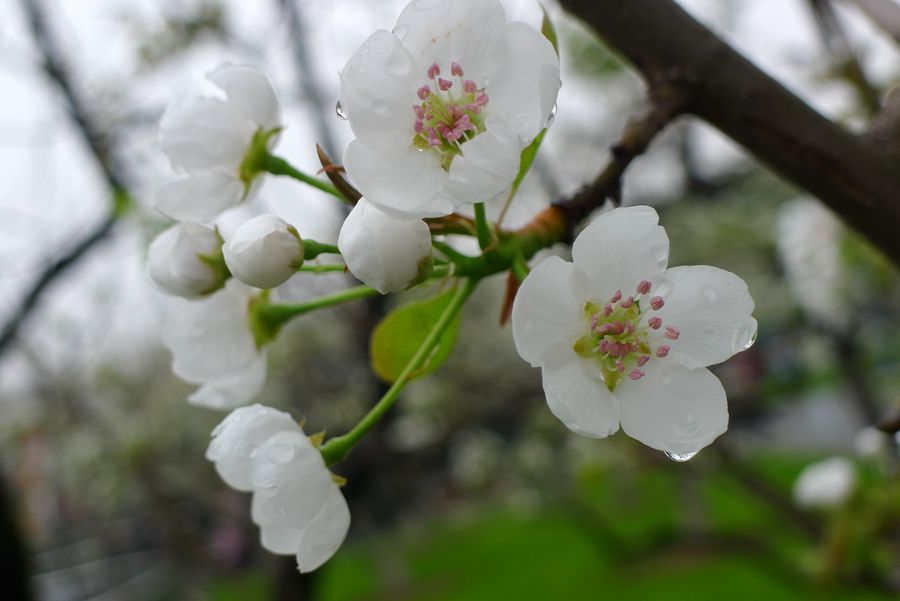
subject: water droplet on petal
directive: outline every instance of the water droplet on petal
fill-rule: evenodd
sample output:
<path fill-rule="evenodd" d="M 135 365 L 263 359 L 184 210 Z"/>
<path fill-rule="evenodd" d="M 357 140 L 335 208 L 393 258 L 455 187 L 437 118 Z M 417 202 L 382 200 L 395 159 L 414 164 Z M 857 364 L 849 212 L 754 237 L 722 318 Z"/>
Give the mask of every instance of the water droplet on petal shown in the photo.
<path fill-rule="evenodd" d="M 549 116 L 547 120 L 546 127 L 549 127 L 555 120 L 558 110 L 558 106 L 555 102 L 551 109 Z"/>
<path fill-rule="evenodd" d="M 340 100 L 337 100 L 335 107 L 335 112 L 338 118 L 342 120 L 347 120 L 347 116 Z"/>
<path fill-rule="evenodd" d="M 651 249 L 651 255 L 657 260 L 658 268 L 662 270 L 666 268 L 668 261 L 669 248 L 667 244 L 656 244 Z"/>
<path fill-rule="evenodd" d="M 678 453 L 669 452 L 665 452 L 666 456 L 673 461 L 678 462 L 686 462 L 696 456 L 698 452 Z"/>
<path fill-rule="evenodd" d="M 409 31 L 409 26 L 405 24 L 398 25 L 393 31 L 394 35 L 401 41 L 405 38 Z"/>
<path fill-rule="evenodd" d="M 756 342 L 758 326 L 755 319 L 751 319 L 749 323 L 739 330 L 735 338 L 734 345 L 734 352 L 740 352 L 749 349 Z"/>
<path fill-rule="evenodd" d="M 701 292 L 703 296 L 707 301 L 711 303 L 717 300 L 719 295 L 717 291 L 713 287 L 709 286 L 706 286 L 702 288 Z"/>

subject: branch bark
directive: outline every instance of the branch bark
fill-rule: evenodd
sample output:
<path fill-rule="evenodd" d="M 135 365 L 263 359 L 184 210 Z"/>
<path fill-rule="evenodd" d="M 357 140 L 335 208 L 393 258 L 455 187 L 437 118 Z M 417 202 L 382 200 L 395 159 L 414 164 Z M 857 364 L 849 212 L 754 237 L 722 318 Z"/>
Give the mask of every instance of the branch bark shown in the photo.
<path fill-rule="evenodd" d="M 36 307 L 40 298 L 46 289 L 71 266 L 79 261 L 91 249 L 106 238 L 117 221 L 122 200 L 130 198 L 123 176 L 124 170 L 114 159 L 108 148 L 108 139 L 95 124 L 81 101 L 61 58 L 62 54 L 56 46 L 47 25 L 46 17 L 38 0 L 21 0 L 20 4 L 43 62 L 43 67 L 49 79 L 53 81 L 65 100 L 67 111 L 72 121 L 98 165 L 109 188 L 112 201 L 108 215 L 77 244 L 51 262 L 32 284 L 16 308 L 0 330 L 0 356 L 9 349 L 16 336 L 21 325 Z"/>
<path fill-rule="evenodd" d="M 742 145 L 776 172 L 817 197 L 894 261 L 900 265 L 900 237 L 896 234 L 900 219 L 900 161 L 874 138 L 849 132 L 818 113 L 726 44 L 671 0 L 562 0 L 563 7 L 586 22 L 615 50 L 625 57 L 642 73 L 651 90 L 662 87 L 679 89 L 687 98 L 685 110 L 705 120 Z"/>

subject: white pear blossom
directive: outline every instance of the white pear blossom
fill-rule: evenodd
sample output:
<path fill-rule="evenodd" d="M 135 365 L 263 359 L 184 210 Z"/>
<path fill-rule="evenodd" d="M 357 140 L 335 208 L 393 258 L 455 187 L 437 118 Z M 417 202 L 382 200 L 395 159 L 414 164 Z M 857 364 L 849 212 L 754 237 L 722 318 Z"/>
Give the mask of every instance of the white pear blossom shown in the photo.
<path fill-rule="evenodd" d="M 258 168 L 253 162 L 259 154 L 274 145 L 281 127 L 280 107 L 272 85 L 265 74 L 251 67 L 223 64 L 208 74 L 207 78 L 224 92 L 224 98 L 197 96 L 170 105 L 161 119 L 159 134 L 160 145 L 180 177 L 161 186 L 156 195 L 156 208 L 174 219 L 200 221 L 211 220 L 223 211 L 252 196 L 261 180 L 256 177 Z"/>
<path fill-rule="evenodd" d="M 513 335 L 519 354 L 533 366 L 542 368 L 543 384 L 550 410 L 570 429 L 582 435 L 599 438 L 613 434 L 621 426 L 628 435 L 675 458 L 698 452 L 728 428 L 727 398 L 720 382 L 705 366 L 719 363 L 753 344 L 757 325 L 751 314 L 755 306 L 742 279 L 729 272 L 709 266 L 686 266 L 667 269 L 669 241 L 654 209 L 647 207 L 617 208 L 599 216 L 579 234 L 573 245 L 573 263 L 553 256 L 543 260 L 525 279 L 516 297 L 512 313 Z"/>
<path fill-rule="evenodd" d="M 537 30 L 521 22 L 508 22 L 499 0 L 413 0 L 403 10 L 392 32 L 378 30 L 357 50 L 341 72 L 341 106 L 356 137 L 345 152 L 344 161 L 349 176 L 369 200 L 391 211 L 422 217 L 446 215 L 462 204 L 487 201 L 506 192 L 518 172 L 521 151 L 532 142 L 551 117 L 560 85 L 559 60 L 551 44 Z"/>
<path fill-rule="evenodd" d="M 423 275 L 430 265 L 431 237 L 429 228 L 423 220 L 398 218 L 384 212 L 362 197 L 347 217 L 339 234 L 338 247 L 351 273 L 358 279 L 382 293 L 402 291 L 414 283 Z"/>
<path fill-rule="evenodd" d="M 215 230 L 196 223 L 186 222 L 172 226 L 158 235 L 149 246 L 147 268 L 149 277 L 158 289 L 166 294 L 188 298 L 198 298 L 214 291 L 224 283 L 224 275 L 221 267 L 221 240 Z"/>
<path fill-rule="evenodd" d="M 246 284 L 260 288 L 273 288 L 285 282 L 294 274 L 303 261 L 304 244 L 296 229 L 279 217 L 271 214 L 263 214 L 251 219 L 239 226 L 232 236 L 223 247 L 224 259 L 232 274 Z"/>
<path fill-rule="evenodd" d="M 269 552 L 286 555 L 295 554 L 301 573 L 315 570 L 331 557 L 345 538 L 350 522 L 350 514 L 345 500 L 326 465 L 319 451 L 289 414 L 259 404 L 236 409 L 215 429 L 206 456 L 215 463 L 216 470 L 227 484 L 238 490 L 253 493 L 251 517 L 261 530 L 261 543 Z"/>
<path fill-rule="evenodd" d="M 843 273 L 841 267 L 840 244 L 843 228 L 834 215 L 819 202 L 809 198 L 797 198 L 786 203 L 778 211 L 776 226 L 776 245 L 792 295 L 796 301 L 810 316 L 832 326 L 843 327 L 847 322 L 846 298 L 843 292 Z"/>
<path fill-rule="evenodd" d="M 794 485 L 793 494 L 795 502 L 801 507 L 825 509 L 835 507 L 842 504 L 852 493 L 856 484 L 856 473 L 853 463 L 848 459 L 841 457 L 833 457 L 807 466 L 798 477 Z"/>
<path fill-rule="evenodd" d="M 202 386 L 187 399 L 193 404 L 218 409 L 228 409 L 247 403 L 260 391 L 265 382 L 267 370 L 265 353 L 258 349 L 249 327 L 248 306 L 255 291 L 232 277 L 224 288 L 198 301 L 186 302 L 171 315 L 162 331 L 162 339 L 173 355 L 172 369 L 177 376 L 190 383 Z"/>

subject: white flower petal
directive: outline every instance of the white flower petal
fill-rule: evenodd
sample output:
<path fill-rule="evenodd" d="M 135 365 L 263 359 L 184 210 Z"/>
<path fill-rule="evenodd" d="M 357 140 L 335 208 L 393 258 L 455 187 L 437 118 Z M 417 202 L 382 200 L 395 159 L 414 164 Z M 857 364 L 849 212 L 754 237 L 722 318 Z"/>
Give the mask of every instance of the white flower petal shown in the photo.
<path fill-rule="evenodd" d="M 176 170 L 191 170 L 222 169 L 236 174 L 255 131 L 255 124 L 239 113 L 227 102 L 216 98 L 192 97 L 181 102 L 171 104 L 161 119 L 159 133 L 159 143 Z"/>
<path fill-rule="evenodd" d="M 155 207 L 164 214 L 174 219 L 185 221 L 210 221 L 226 210 L 239 204 L 244 196 L 244 186 L 234 173 L 212 170 L 195 172 L 163 184 L 155 193 Z"/>
<path fill-rule="evenodd" d="M 187 298 L 198 298 L 218 287 L 221 283 L 212 267 L 201 257 L 218 255 L 220 247 L 219 238 L 214 230 L 195 223 L 187 222 L 174 225 L 161 233 L 151 242 L 148 253 L 147 271 L 155 286 L 164 293 Z"/>
<path fill-rule="evenodd" d="M 253 290 L 232 277 L 224 288 L 202 299 L 183 304 L 178 311 L 174 312 L 163 328 L 162 335 L 163 342 L 173 353 L 172 370 L 182 379 L 197 384 L 221 378 L 242 370 L 258 359 L 259 354 L 247 323 L 247 307 Z"/>
<path fill-rule="evenodd" d="M 663 326 L 675 326 L 681 331 L 677 341 L 665 341 L 671 348 L 670 356 L 689 366 L 706 366 L 722 362 L 736 353 L 746 349 L 754 340 L 757 328 L 756 320 L 751 316 L 754 305 L 745 282 L 735 274 L 710 266 L 681 266 L 667 270 L 657 285 L 657 291 L 665 300 L 665 306 L 656 313 L 662 320 Z"/>
<path fill-rule="evenodd" d="M 260 525 L 260 541 L 263 548 L 272 553 L 280 555 L 295 555 L 299 548 L 303 533 L 302 529 L 289 528 L 279 524 L 271 524 L 267 525 Z"/>
<path fill-rule="evenodd" d="M 386 143 L 410 145 L 415 134 L 413 127 L 416 118 L 411 106 L 417 103 L 416 90 L 423 83 L 424 73 L 418 73 L 414 60 L 396 37 L 388 31 L 380 30 L 371 35 L 349 60 L 341 73 L 341 104 L 355 135 L 371 146 L 380 146 Z"/>
<path fill-rule="evenodd" d="M 257 396 L 264 386 L 267 375 L 267 363 L 265 355 L 260 355 L 257 359 L 242 370 L 205 383 L 197 390 L 188 397 L 188 402 L 193 405 L 221 410 L 234 408 L 245 404 Z"/>
<path fill-rule="evenodd" d="M 573 245 L 572 252 L 575 265 L 585 272 L 590 282 L 591 290 L 596 296 L 593 300 L 603 303 L 619 289 L 624 295 L 633 294 L 638 283 L 642 280 L 651 280 L 665 269 L 668 261 L 669 241 L 664 229 L 658 225 L 658 215 L 652 207 L 638 206 L 615 209 L 602 214 L 592 221 L 578 236 Z"/>
<path fill-rule="evenodd" d="M 652 361 L 644 368 L 645 376 L 635 382 L 625 378 L 614 391 L 619 402 L 622 428 L 628 435 L 653 448 L 666 452 L 683 454 L 697 452 L 709 444 L 727 429 L 728 415 L 725 391 L 717 378 L 706 368 L 689 369 L 666 360 Z"/>
<path fill-rule="evenodd" d="M 512 126 L 520 141 L 520 147 L 526 147 L 548 123 L 561 84 L 559 60 L 550 42 L 538 31 L 524 23 L 515 22 L 504 25 L 504 34 L 498 39 L 496 52 L 504 58 L 496 62 L 498 72 L 490 77 L 490 83 L 485 90 L 490 99 L 488 109 L 492 115 L 499 115 Z"/>
<path fill-rule="evenodd" d="M 240 226 L 222 248 L 226 264 L 233 275 L 248 285 L 260 288 L 273 288 L 282 284 L 295 274 L 298 266 L 302 261 L 303 245 L 295 229 L 281 218 L 271 214 L 261 214 L 247 221 Z"/>
<path fill-rule="evenodd" d="M 370 202 L 377 204 L 385 210 L 409 217 L 436 217 L 452 213 L 456 205 L 451 200 L 440 195 L 440 190 L 448 176 L 431 152 L 418 152 L 410 143 L 401 145 L 389 151 L 368 146 L 359 140 L 353 140 L 344 153 L 344 164 L 354 183 L 365 195 Z"/>
<path fill-rule="evenodd" d="M 330 489 L 330 493 L 323 508 L 310 524 L 304 529 L 299 550 L 297 554 L 298 569 L 303 573 L 315 570 L 331 557 L 340 546 L 345 537 L 350 525 L 350 513 L 345 499 L 336 484 Z"/>
<path fill-rule="evenodd" d="M 387 214 L 364 198 L 359 201 L 343 224 L 338 241 L 338 247 L 351 273 L 358 279 L 382 293 L 403 291 L 420 276 L 424 263 L 428 260 L 431 250 L 431 237 L 429 227 L 420 219 L 399 219 Z"/>
<path fill-rule="evenodd" d="M 462 154 L 453 159 L 445 189 L 447 195 L 461 203 L 470 203 L 483 202 L 505 192 L 513 182 L 519 170 L 521 147 L 515 133 L 503 119 L 491 118 L 486 121 L 486 131 L 476 136 L 462 146 Z"/>
<path fill-rule="evenodd" d="M 268 130 L 281 126 L 281 117 L 280 106 L 274 89 L 267 75 L 254 67 L 223 64 L 207 74 L 207 78 L 225 92 L 229 103 L 241 114 L 261 128 Z"/>
<path fill-rule="evenodd" d="M 545 259 L 530 272 L 518 291 L 514 302 L 511 319 L 514 341 L 520 356 L 534 367 L 540 366 L 546 348 L 558 344 L 567 344 L 571 346 L 578 338 L 586 333 L 589 325 L 583 318 L 583 306 L 585 301 L 581 297 L 584 287 L 584 277 L 573 264 L 554 255 Z"/>
<path fill-rule="evenodd" d="M 215 462 L 216 470 L 228 485 L 238 490 L 247 491 L 253 490 L 251 483 L 251 469 L 253 456 L 267 439 L 280 432 L 300 432 L 299 427 L 289 414 L 262 405 L 256 404 L 235 409 L 212 431 L 212 439 L 206 453 L 206 459 Z"/>
<path fill-rule="evenodd" d="M 547 350 L 542 360 L 542 370 L 543 384 L 548 404 L 551 410 L 569 429 L 578 434 L 594 438 L 603 438 L 616 432 L 619 427 L 619 409 L 617 400 L 610 392 L 601 378 L 599 368 L 590 361 L 580 357 L 572 350 L 571 345 L 559 344 Z"/>
<path fill-rule="evenodd" d="M 483 85 L 483 79 L 493 70 L 488 67 L 495 58 L 493 43 L 498 31 L 505 25 L 506 17 L 502 5 L 496 0 L 415 0 L 408 4 L 399 17 L 393 32 L 424 69 L 436 61 L 442 69 L 449 72 L 451 62 L 458 62 L 463 66 L 467 78 L 473 79 Z M 424 71 L 420 75 L 424 80 Z"/>

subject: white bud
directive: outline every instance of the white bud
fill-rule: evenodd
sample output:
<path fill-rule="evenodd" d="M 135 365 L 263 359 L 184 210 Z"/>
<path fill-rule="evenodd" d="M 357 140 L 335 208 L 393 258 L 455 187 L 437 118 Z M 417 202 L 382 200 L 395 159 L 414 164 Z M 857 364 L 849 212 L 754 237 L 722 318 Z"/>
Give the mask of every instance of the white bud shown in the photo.
<path fill-rule="evenodd" d="M 173 226 L 161 233 L 154 239 L 149 248 L 147 269 L 151 279 L 158 289 L 167 294 L 189 298 L 198 298 L 219 288 L 223 282 L 220 270 L 215 269 L 215 257 L 219 254 L 221 242 L 217 234 L 213 229 L 191 222 L 184 222 Z"/>
<path fill-rule="evenodd" d="M 427 266 L 431 250 L 431 236 L 427 224 L 421 219 L 398 219 L 382 211 L 364 199 L 360 199 L 343 224 L 338 241 L 338 247 L 351 273 L 358 279 L 382 293 L 402 291 L 418 280 Z"/>
<path fill-rule="evenodd" d="M 273 288 L 285 282 L 294 274 L 303 261 L 303 243 L 295 228 L 276 215 L 264 214 L 251 219 L 240 226 L 224 246 L 223 251 L 226 264 L 234 276 L 246 284 L 259 288 Z"/>
<path fill-rule="evenodd" d="M 809 465 L 802 471 L 794 485 L 793 496 L 798 506 L 809 508 L 830 508 L 838 506 L 846 500 L 853 491 L 856 481 L 856 476 L 853 463 L 844 457 L 834 457 L 829 459 Z"/>

